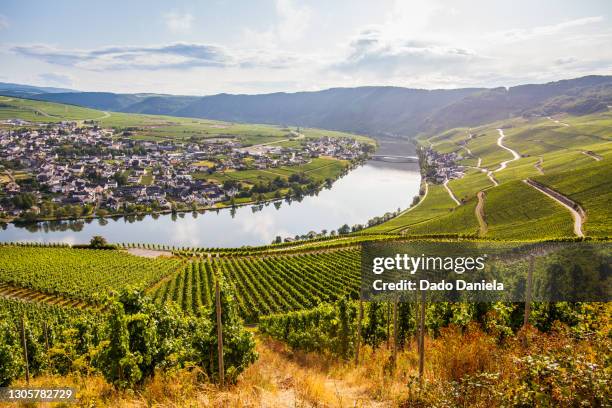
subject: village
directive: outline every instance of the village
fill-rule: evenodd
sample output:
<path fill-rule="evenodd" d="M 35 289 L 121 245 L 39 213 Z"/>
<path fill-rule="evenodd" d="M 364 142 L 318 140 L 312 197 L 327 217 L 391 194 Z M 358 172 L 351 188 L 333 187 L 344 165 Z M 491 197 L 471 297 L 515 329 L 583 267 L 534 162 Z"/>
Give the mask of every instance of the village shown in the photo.
<path fill-rule="evenodd" d="M 229 138 L 206 139 L 183 141 L 167 140 L 159 141 L 137 140 L 111 129 L 100 128 L 94 123 L 79 125 L 74 121 L 23 127 L 28 123 L 7 122 L 0 132 L 0 172 L 3 192 L 0 196 L 0 218 L 30 220 L 54 218 L 77 218 L 88 215 L 102 216 L 137 211 L 165 211 L 219 207 L 223 203 L 234 202 L 234 197 L 248 197 L 255 194 L 255 186 L 240 182 L 222 182 L 213 175 L 244 170 L 263 170 L 278 167 L 289 168 L 306 164 L 314 158 L 322 156 L 351 161 L 364 157 L 367 151 L 365 145 L 349 138 L 304 138 L 290 147 L 278 143 L 250 146 L 243 145 L 239 139 Z M 288 136 L 298 140 L 301 134 L 293 130 Z"/>
<path fill-rule="evenodd" d="M 441 184 L 449 180 L 463 177 L 464 173 L 463 166 L 458 165 L 457 162 L 461 157 L 455 152 L 447 153 L 441 153 L 429 148 L 425 148 L 420 151 L 422 164 L 427 180 L 437 184 Z"/>

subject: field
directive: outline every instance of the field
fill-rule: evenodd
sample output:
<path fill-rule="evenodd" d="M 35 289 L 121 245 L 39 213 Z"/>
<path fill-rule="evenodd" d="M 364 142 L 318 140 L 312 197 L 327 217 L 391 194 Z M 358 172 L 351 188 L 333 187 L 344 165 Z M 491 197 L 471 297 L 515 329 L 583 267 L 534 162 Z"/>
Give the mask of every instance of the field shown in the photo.
<path fill-rule="evenodd" d="M 603 161 L 592 162 L 581 168 L 580 172 L 572 171 L 566 171 L 554 174 L 534 177 L 535 180 L 549 186 L 567 196 L 582 206 L 586 211 L 587 222 L 585 224 L 587 234 L 593 236 L 610 236 L 610 214 L 612 202 L 612 178 L 609 173 L 610 167 L 609 163 Z"/>

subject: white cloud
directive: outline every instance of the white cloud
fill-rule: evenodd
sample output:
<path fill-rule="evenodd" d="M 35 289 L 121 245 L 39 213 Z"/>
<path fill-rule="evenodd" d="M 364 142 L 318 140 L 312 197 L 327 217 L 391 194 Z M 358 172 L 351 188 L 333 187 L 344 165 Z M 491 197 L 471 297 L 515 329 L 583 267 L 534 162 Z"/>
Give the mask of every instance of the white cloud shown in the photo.
<path fill-rule="evenodd" d="M 391 38 L 379 29 L 370 29 L 362 32 L 349 43 L 349 51 L 344 60 L 334 64 L 334 68 L 348 72 L 365 72 L 380 77 L 392 75 L 419 75 L 427 73 L 459 72 L 468 63 L 481 59 L 475 52 L 466 48 L 451 46 L 439 42 L 420 40 L 411 40 L 400 38 Z"/>
<path fill-rule="evenodd" d="M 192 14 L 186 13 L 182 13 L 173 11 L 168 13 L 164 14 L 163 18 L 166 26 L 170 31 L 178 33 L 190 31 L 194 18 Z"/>
<path fill-rule="evenodd" d="M 13 53 L 23 56 L 40 60 L 51 64 L 99 71 L 110 70 L 158 70 L 171 69 L 180 70 L 205 67 L 214 68 L 257 68 L 282 69 L 297 65 L 306 58 L 298 54 L 279 51 L 264 51 L 257 49 L 232 49 L 212 44 L 190 43 L 172 43 L 152 46 L 111 46 L 88 50 L 80 49 L 62 49 L 44 44 L 22 45 L 14 46 L 9 48 Z"/>
<path fill-rule="evenodd" d="M 10 23 L 9 25 L 9 21 L 7 17 L 1 14 L 0 15 L 0 30 L 9 28 Z"/>

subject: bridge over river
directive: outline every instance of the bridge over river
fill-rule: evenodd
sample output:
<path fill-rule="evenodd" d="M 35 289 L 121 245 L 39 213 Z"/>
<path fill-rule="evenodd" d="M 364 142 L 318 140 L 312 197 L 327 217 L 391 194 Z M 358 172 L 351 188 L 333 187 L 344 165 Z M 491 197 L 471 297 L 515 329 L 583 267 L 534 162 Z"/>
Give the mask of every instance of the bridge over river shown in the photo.
<path fill-rule="evenodd" d="M 378 154 L 372 156 L 371 159 L 373 160 L 389 162 L 396 163 L 418 163 L 418 156 L 398 155 L 392 155 Z"/>

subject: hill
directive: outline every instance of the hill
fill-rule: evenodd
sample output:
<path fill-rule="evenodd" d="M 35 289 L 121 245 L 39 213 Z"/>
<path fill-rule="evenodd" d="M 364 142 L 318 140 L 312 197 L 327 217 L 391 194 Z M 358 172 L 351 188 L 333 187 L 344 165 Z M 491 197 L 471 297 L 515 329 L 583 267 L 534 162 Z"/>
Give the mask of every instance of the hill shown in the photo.
<path fill-rule="evenodd" d="M 151 94 L 119 94 L 104 92 L 51 92 L 31 93 L 27 97 L 43 100 L 71 104 L 112 111 L 214 119 L 224 121 L 316 127 L 379 136 L 402 136 L 413 137 L 420 133 L 433 134 L 448 129 L 464 126 L 476 126 L 515 116 L 549 115 L 568 113 L 580 115 L 604 111 L 612 102 L 612 76 L 586 76 L 579 78 L 541 84 L 529 84 L 506 88 L 474 88 L 429 90 L 376 86 L 349 88 L 334 88 L 315 92 L 276 93 L 253 95 L 220 94 L 200 97 Z M 0 86 L 0 94 L 12 94 L 4 90 Z"/>

